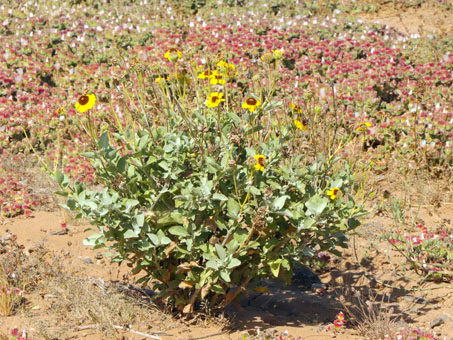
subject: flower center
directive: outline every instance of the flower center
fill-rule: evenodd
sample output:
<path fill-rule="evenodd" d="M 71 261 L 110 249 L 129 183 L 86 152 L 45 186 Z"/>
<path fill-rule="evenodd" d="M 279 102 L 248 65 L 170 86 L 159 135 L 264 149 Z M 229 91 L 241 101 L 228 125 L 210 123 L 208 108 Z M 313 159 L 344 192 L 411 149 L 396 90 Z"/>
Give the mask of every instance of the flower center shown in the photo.
<path fill-rule="evenodd" d="M 256 99 L 252 98 L 248 98 L 246 101 L 247 104 L 251 106 L 252 106 L 256 105 L 257 101 Z"/>
<path fill-rule="evenodd" d="M 177 49 L 175 48 L 170 48 L 169 51 L 171 53 L 177 52 Z"/>
<path fill-rule="evenodd" d="M 209 70 L 206 70 L 206 72 L 205 70 L 203 74 L 206 76 L 209 76 L 213 73 Z"/>
<path fill-rule="evenodd" d="M 340 189 L 333 189 L 333 194 L 336 195 L 339 190 Z"/>
<path fill-rule="evenodd" d="M 213 103 L 217 102 L 219 98 L 217 96 L 213 96 L 211 99 L 211 100 Z"/>
<path fill-rule="evenodd" d="M 259 165 L 264 167 L 264 158 L 263 157 L 259 157 L 257 161 Z"/>
<path fill-rule="evenodd" d="M 89 101 L 89 97 L 86 95 L 81 96 L 78 100 L 79 104 L 82 105 L 86 105 Z"/>

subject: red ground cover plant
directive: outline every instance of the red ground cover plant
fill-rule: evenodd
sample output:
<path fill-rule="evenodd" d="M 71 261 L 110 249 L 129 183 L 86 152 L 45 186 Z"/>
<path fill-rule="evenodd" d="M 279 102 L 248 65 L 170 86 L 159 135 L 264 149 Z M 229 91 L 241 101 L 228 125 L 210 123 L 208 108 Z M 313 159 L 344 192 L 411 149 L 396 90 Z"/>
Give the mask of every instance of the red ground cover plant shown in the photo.
<path fill-rule="evenodd" d="M 190 63 L 195 67 L 210 67 L 221 58 L 227 60 L 238 72 L 236 79 L 223 85 L 227 89 L 241 91 L 246 87 L 258 93 L 271 89 L 268 93 L 279 100 L 300 106 L 309 124 L 317 112 L 330 115 L 342 123 L 344 128 L 354 130 L 366 123 L 370 124 L 363 133 L 360 149 L 350 149 L 351 153 L 366 151 L 359 157 L 377 168 L 387 169 L 393 153 L 399 167 L 410 169 L 421 167 L 433 172 L 448 172 L 452 165 L 452 85 L 453 54 L 440 50 L 428 57 L 429 62 L 418 62 L 413 55 L 419 38 L 407 37 L 388 27 L 349 20 L 337 13 L 327 17 L 308 18 L 296 8 L 270 16 L 261 2 L 248 12 L 232 10 L 227 14 L 220 8 L 211 13 L 205 11 L 203 16 L 175 20 L 175 9 L 167 5 L 150 5 L 141 0 L 127 7 L 120 0 L 116 3 L 122 15 L 118 16 L 111 6 L 100 4 L 94 7 L 83 3 L 75 5 L 70 1 L 62 1 L 59 7 L 43 1 L 32 1 L 15 6 L 3 3 L 0 18 L 0 42 L 3 47 L 0 60 L 5 67 L 0 69 L 0 147 L 18 155 L 30 152 L 44 152 L 47 160 L 63 167 L 64 171 L 89 182 L 93 180 L 91 166 L 78 154 L 86 148 L 86 132 L 75 128 L 74 122 L 86 120 L 86 115 L 73 109 L 78 97 L 87 93 L 94 93 L 100 99 L 96 104 L 95 124 L 101 126 L 108 124 L 103 117 L 104 112 L 115 110 L 122 116 L 122 103 L 133 104 L 118 91 L 138 78 L 132 69 L 138 65 L 161 65 L 160 69 L 147 70 L 147 76 L 155 78 L 163 72 L 171 74 L 174 64 L 162 55 L 172 47 L 183 52 L 176 64 Z M 280 49 L 283 67 L 278 78 L 271 82 L 266 75 L 274 65 L 263 61 L 262 57 Z M 8 211 L 15 210 L 16 199 L 4 196 L 3 201 L 8 201 Z M 54 13 L 52 22 L 45 18 L 48 12 Z M 154 112 L 150 106 L 150 119 Z M 161 23 L 161 16 L 168 19 Z"/>

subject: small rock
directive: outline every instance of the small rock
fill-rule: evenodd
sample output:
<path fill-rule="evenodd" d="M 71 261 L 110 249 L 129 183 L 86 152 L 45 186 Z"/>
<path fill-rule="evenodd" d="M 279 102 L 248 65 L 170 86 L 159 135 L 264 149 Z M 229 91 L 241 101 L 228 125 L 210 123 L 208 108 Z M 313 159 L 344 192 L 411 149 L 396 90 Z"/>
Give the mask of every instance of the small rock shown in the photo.
<path fill-rule="evenodd" d="M 92 262 L 91 258 L 87 257 L 85 257 L 83 261 L 85 264 L 93 264 L 93 260 Z"/>
<path fill-rule="evenodd" d="M 422 298 L 409 295 L 405 295 L 407 296 L 403 296 L 403 298 L 406 302 L 411 303 L 418 303 L 422 304 L 428 302 Z"/>
<path fill-rule="evenodd" d="M 71 240 L 70 242 L 69 240 L 67 243 L 68 246 L 71 246 L 72 244 Z"/>
<path fill-rule="evenodd" d="M 451 318 L 445 315 L 442 316 L 432 321 L 430 325 L 430 328 L 434 328 L 439 326 L 445 323 L 451 321 Z"/>
<path fill-rule="evenodd" d="M 325 284 L 321 283 L 313 283 L 311 286 L 311 290 L 314 291 L 319 291 L 317 290 L 321 289 L 325 291 L 327 288 L 327 286 Z"/>
<path fill-rule="evenodd" d="M 95 256 L 96 259 L 101 260 L 103 257 L 102 253 L 98 252 L 97 252 Z"/>

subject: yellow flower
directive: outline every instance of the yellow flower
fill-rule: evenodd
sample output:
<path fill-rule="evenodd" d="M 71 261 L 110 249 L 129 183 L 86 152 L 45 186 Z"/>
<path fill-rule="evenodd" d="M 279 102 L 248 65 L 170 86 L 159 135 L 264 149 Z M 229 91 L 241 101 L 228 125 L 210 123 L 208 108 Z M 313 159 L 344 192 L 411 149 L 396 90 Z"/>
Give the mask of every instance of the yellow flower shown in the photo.
<path fill-rule="evenodd" d="M 166 79 L 163 77 L 158 77 L 155 79 L 155 83 L 158 84 Z"/>
<path fill-rule="evenodd" d="M 258 171 L 264 171 L 264 167 L 266 159 L 264 155 L 255 155 L 254 158 L 255 158 L 257 162 L 255 166 L 255 169 Z"/>
<path fill-rule="evenodd" d="M 75 105 L 75 110 L 76 108 L 79 112 L 83 113 L 90 109 L 94 106 L 96 99 L 96 98 L 94 94 L 90 94 L 88 95 L 84 95 L 78 98 L 78 100 L 76 104 Z"/>
<path fill-rule="evenodd" d="M 210 84 L 214 85 L 221 84 L 221 85 L 225 84 L 225 79 L 217 72 L 219 71 L 214 71 L 210 77 Z"/>
<path fill-rule="evenodd" d="M 244 103 L 243 102 L 242 108 L 249 109 L 250 112 L 254 112 L 256 109 L 256 108 L 260 106 L 260 101 L 254 98 L 250 97 L 249 98 L 248 97 Z"/>
<path fill-rule="evenodd" d="M 198 78 L 201 79 L 205 79 L 210 78 L 213 74 L 214 73 L 210 70 L 206 70 L 204 71 L 198 75 Z"/>
<path fill-rule="evenodd" d="M 361 124 L 356 128 L 356 131 L 367 131 L 371 126 L 372 125 L 368 122 L 365 122 Z"/>
<path fill-rule="evenodd" d="M 297 130 L 298 129 L 303 131 L 307 131 L 308 129 L 308 125 L 306 121 L 304 120 L 302 121 L 297 119 L 293 121 L 295 125 Z"/>
<path fill-rule="evenodd" d="M 206 106 L 212 108 L 212 107 L 216 107 L 222 102 L 226 100 L 224 98 L 223 100 L 224 93 L 214 92 L 212 93 L 211 93 L 205 104 Z"/>
<path fill-rule="evenodd" d="M 334 200 L 338 197 L 341 197 L 342 192 L 341 191 L 339 188 L 335 187 L 328 190 L 327 191 L 327 195 L 333 200 Z"/>
<path fill-rule="evenodd" d="M 292 103 L 290 104 L 289 105 L 289 106 L 293 114 L 298 114 L 302 113 L 302 109 L 297 105 Z"/>
<path fill-rule="evenodd" d="M 216 66 L 221 69 L 226 69 L 230 66 L 229 65 L 228 63 L 224 61 L 221 61 L 217 63 Z"/>
<path fill-rule="evenodd" d="M 260 58 L 263 62 L 270 63 L 273 61 L 273 55 L 270 53 L 267 53 L 263 54 Z"/>
<path fill-rule="evenodd" d="M 178 50 L 175 48 L 170 48 L 165 54 L 164 56 L 170 61 L 176 62 L 175 61 L 182 57 L 182 52 Z"/>
<path fill-rule="evenodd" d="M 281 59 L 283 55 L 283 51 L 278 49 L 274 50 L 272 50 L 272 54 L 274 59 L 276 60 L 280 60 Z"/>

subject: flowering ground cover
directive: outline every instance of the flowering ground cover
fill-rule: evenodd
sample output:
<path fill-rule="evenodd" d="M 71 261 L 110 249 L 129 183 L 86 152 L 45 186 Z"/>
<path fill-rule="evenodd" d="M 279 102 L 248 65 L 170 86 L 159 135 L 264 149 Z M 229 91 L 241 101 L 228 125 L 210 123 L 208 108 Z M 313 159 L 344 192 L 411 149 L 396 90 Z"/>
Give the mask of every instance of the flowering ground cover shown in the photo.
<path fill-rule="evenodd" d="M 357 13 L 379 11 L 380 3 L 347 1 L 290 1 L 271 4 L 267 1 L 228 1 L 66 0 L 57 2 L 36 0 L 3 2 L 0 6 L 0 190 L 0 213 L 2 217 L 28 216 L 49 200 L 29 184 L 34 174 L 30 169 L 42 166 L 54 174 L 60 168 L 63 174 L 92 186 L 100 184 L 95 169 L 84 153 L 93 150 L 93 141 L 106 131 L 115 132 L 114 127 L 123 127 L 136 117 L 144 118 L 148 128 L 158 127 L 165 119 L 163 101 L 178 97 L 187 111 L 224 107 L 245 117 L 256 112 L 266 112 L 260 118 L 270 130 L 285 126 L 297 136 L 298 146 L 308 158 L 321 153 L 328 158 L 335 155 L 345 159 L 352 168 L 371 177 L 395 172 L 444 179 L 445 187 L 451 187 L 453 163 L 453 37 L 448 33 L 410 36 L 392 27 L 364 21 L 350 15 Z M 387 237 L 395 249 L 405 256 L 408 266 L 427 279 L 452 282 L 451 231 L 443 229 L 436 233 L 422 230 L 416 235 L 399 231 Z M 252 163 L 256 173 L 264 172 L 269 158 L 257 152 Z M 332 185 L 325 194 L 331 204 L 344 194 L 340 188 Z M 441 11 L 451 11 L 451 1 L 425 1 Z M 394 3 L 402 8 L 421 6 L 424 2 L 407 0 Z M 364 184 L 366 191 L 380 190 Z M 236 145 L 242 142 L 229 138 Z M 405 337 L 415 336 L 407 331 Z"/>
<path fill-rule="evenodd" d="M 96 123 L 102 123 L 102 111 L 120 110 L 121 96 L 120 89 L 125 79 L 133 77 L 132 67 L 138 63 L 148 68 L 148 78 L 171 72 L 171 61 L 164 59 L 165 51 L 176 46 L 185 55 L 180 60 L 182 67 L 205 68 L 223 57 L 237 68 L 236 81 L 225 86 L 242 90 L 246 84 L 258 93 L 271 85 L 264 75 L 272 65 L 265 61 L 266 55 L 279 48 L 282 52 L 283 64 L 275 81 L 273 97 L 283 103 L 274 112 L 285 112 L 290 102 L 299 105 L 308 119 L 318 110 L 321 114 L 333 112 L 347 131 L 361 130 L 361 126 L 366 126 L 361 147 L 365 150 L 361 157 L 381 169 L 396 166 L 404 168 L 424 168 L 434 173 L 451 171 L 452 109 L 451 105 L 452 71 L 451 40 L 445 37 L 444 48 L 429 51 L 419 61 L 415 55 L 420 43 L 388 27 L 344 19 L 340 8 L 324 18 L 309 17 L 303 9 L 284 8 L 276 15 L 262 2 L 250 7 L 203 7 L 203 15 L 185 18 L 171 4 L 155 5 L 139 2 L 130 5 L 76 2 L 65 1 L 58 6 L 45 1 L 2 5 L 1 43 L 3 47 L 1 77 L 1 148 L 3 156 L 30 153 L 30 144 L 39 152 L 45 151 L 46 161 L 56 163 L 75 176 L 92 182 L 92 169 L 79 154 L 86 146 L 84 131 L 75 130 L 72 123 L 86 117 L 74 108 L 77 97 L 89 92 L 98 95 Z"/>

